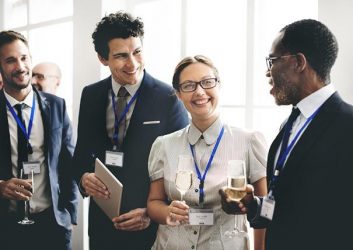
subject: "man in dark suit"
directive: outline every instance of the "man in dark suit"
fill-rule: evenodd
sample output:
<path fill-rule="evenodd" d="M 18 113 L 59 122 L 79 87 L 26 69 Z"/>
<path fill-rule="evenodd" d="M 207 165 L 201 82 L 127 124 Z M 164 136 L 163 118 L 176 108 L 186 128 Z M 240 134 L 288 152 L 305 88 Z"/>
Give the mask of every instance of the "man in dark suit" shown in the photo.
<path fill-rule="evenodd" d="M 243 212 L 248 211 L 248 218 L 252 226 L 256 228 L 266 227 L 266 249 L 274 250 L 293 249 L 348 249 L 351 243 L 349 230 L 345 230 L 347 224 L 351 225 L 353 218 L 350 205 L 351 187 L 350 181 L 353 174 L 353 149 L 352 145 L 353 137 L 353 107 L 342 100 L 330 82 L 330 72 L 338 54 L 338 45 L 335 37 L 325 25 L 315 20 L 300 20 L 284 27 L 274 41 L 268 58 L 266 58 L 268 69 L 266 75 L 270 79 L 271 91 L 278 105 L 293 105 L 293 111 L 271 146 L 268 157 L 267 175 L 269 190 L 268 197 L 252 199 L 252 194 L 245 197 L 243 201 L 239 206 Z M 231 204 L 224 199 L 224 209 L 229 212 L 236 212 L 237 205 L 230 209 Z M 222 198 L 227 198 L 224 192 Z"/>
<path fill-rule="evenodd" d="M 3 77 L 4 87 L 0 92 L 0 223 L 2 230 L 0 237 L 0 249 L 71 249 L 71 234 L 72 224 L 76 224 L 76 216 L 79 192 L 70 169 L 74 147 L 71 124 L 67 115 L 64 100 L 52 95 L 37 92 L 31 85 L 32 72 L 31 57 L 29 52 L 27 40 L 19 33 L 12 31 L 2 31 L 0 35 L 0 71 Z M 21 225 L 17 222 L 23 218 L 24 201 L 29 200 L 30 219 L 35 220 L 33 225 Z M 20 178 L 21 173 L 29 173 L 30 169 L 34 171 L 33 182 L 29 182 Z"/>
<path fill-rule="evenodd" d="M 120 216 L 110 220 L 91 198 L 90 204 L 89 226 L 90 250 L 127 249 L 150 249 L 154 241 L 157 225 L 151 222 L 146 213 L 146 203 L 149 190 L 148 159 L 150 148 L 156 137 L 173 132 L 186 126 L 188 122 L 187 114 L 182 105 L 178 100 L 171 87 L 154 78 L 144 70 L 144 63 L 142 41 L 144 32 L 141 20 L 123 12 L 118 12 L 105 17 L 99 22 L 92 36 L 98 57 L 102 64 L 110 68 L 111 76 L 105 79 L 84 88 L 81 99 L 78 128 L 78 139 L 74 155 L 77 180 L 84 195 L 107 199 L 109 194 L 105 186 L 94 174 L 94 160 L 97 156 L 122 183 L 124 187 L 122 197 Z"/>

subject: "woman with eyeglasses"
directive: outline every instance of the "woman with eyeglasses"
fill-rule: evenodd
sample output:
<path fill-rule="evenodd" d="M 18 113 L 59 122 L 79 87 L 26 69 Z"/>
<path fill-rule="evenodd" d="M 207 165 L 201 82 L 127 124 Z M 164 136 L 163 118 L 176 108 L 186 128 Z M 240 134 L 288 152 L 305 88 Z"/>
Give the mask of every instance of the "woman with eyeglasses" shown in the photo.
<path fill-rule="evenodd" d="M 185 57 L 176 67 L 173 78 L 173 86 L 179 99 L 181 100 L 191 116 L 191 123 L 188 127 L 168 135 L 158 137 L 152 147 L 149 159 L 149 172 L 151 183 L 147 207 L 148 213 L 151 219 L 160 224 L 156 240 L 152 249 L 213 249 L 249 249 L 246 221 L 246 215 L 229 215 L 222 211 L 221 204 L 221 199 L 217 191 L 227 185 L 227 165 L 230 160 L 244 160 L 248 182 L 254 185 L 255 193 L 259 195 L 266 195 L 266 162 L 267 148 L 263 136 L 257 132 L 252 132 L 230 126 L 221 121 L 219 102 L 221 84 L 217 69 L 209 59 L 203 56 Z M 264 230 L 254 230 L 254 246 L 255 250 L 264 249 Z"/>

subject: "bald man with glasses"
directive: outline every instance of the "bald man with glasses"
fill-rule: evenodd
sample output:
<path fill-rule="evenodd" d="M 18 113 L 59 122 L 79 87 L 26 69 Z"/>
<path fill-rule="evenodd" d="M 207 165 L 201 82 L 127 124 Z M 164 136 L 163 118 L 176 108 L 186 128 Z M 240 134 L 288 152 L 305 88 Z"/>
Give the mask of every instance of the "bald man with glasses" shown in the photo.
<path fill-rule="evenodd" d="M 43 62 L 38 64 L 33 68 L 32 73 L 32 85 L 34 85 L 38 90 L 55 95 L 56 94 L 61 82 L 61 75 L 62 77 L 61 71 L 58 65 L 52 62 Z"/>

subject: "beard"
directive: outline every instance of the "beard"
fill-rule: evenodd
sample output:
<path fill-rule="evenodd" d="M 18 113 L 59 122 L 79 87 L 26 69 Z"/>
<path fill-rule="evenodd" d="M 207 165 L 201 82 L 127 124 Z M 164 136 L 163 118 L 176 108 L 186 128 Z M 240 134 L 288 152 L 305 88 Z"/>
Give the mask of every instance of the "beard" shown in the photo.
<path fill-rule="evenodd" d="M 296 84 L 286 80 L 284 77 L 280 77 L 276 78 L 273 78 L 273 89 L 271 94 L 274 96 L 276 104 L 279 105 L 293 105 L 297 104 L 300 99 L 299 97 L 300 91 L 299 87 Z"/>
<path fill-rule="evenodd" d="M 12 73 L 10 78 L 9 78 L 4 75 L 3 76 L 3 80 L 6 85 L 10 88 L 20 91 L 20 90 L 25 89 L 29 86 L 31 82 L 31 78 L 29 77 L 27 82 L 24 81 L 19 83 L 15 81 L 15 77 L 16 78 L 25 72 L 19 71 Z M 29 75 L 29 72 L 28 72 L 24 74 L 26 75 L 25 76 Z"/>

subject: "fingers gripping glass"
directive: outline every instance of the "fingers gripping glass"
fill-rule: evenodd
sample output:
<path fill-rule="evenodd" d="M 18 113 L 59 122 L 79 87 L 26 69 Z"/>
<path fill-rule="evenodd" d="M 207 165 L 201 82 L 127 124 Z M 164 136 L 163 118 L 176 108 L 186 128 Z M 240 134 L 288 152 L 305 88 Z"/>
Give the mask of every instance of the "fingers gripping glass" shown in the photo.
<path fill-rule="evenodd" d="M 185 92 L 192 92 L 196 90 L 197 86 L 198 85 L 199 85 L 204 89 L 209 89 L 214 88 L 217 84 L 219 82 L 217 78 L 208 78 L 197 82 L 195 81 L 186 81 L 180 84 L 179 87 L 180 91 Z"/>
<path fill-rule="evenodd" d="M 270 57 L 266 57 L 265 60 L 266 58 L 266 63 L 268 71 L 270 71 L 275 60 L 277 60 L 283 58 L 297 56 L 295 55 L 282 55 L 284 56 Z"/>
<path fill-rule="evenodd" d="M 18 224 L 25 225 L 30 225 L 35 223 L 34 220 L 29 219 L 29 208 L 30 210 L 29 200 L 24 202 L 24 217 L 22 220 L 18 221 Z M 29 174 L 24 174 L 24 170 L 22 169 L 21 168 L 20 177 L 22 179 L 30 182 L 32 186 L 32 188 L 31 192 L 33 193 L 34 187 L 34 181 L 33 177 L 34 173 L 33 169 Z"/>

